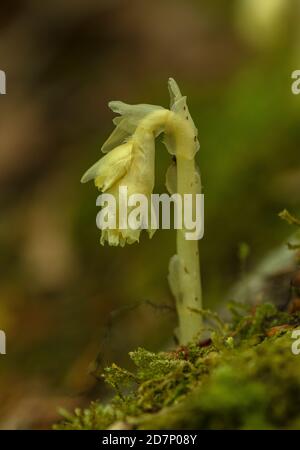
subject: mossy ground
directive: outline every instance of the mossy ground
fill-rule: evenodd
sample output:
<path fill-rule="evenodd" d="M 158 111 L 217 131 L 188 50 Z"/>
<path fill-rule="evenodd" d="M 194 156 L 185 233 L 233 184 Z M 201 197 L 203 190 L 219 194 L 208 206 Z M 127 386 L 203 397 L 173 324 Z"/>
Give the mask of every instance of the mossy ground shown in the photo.
<path fill-rule="evenodd" d="M 232 323 L 219 326 L 208 341 L 192 344 L 167 352 L 153 353 L 141 348 L 129 354 L 136 367 L 136 372 L 129 372 L 114 364 L 104 370 L 103 378 L 114 388 L 116 394 L 109 404 L 94 402 L 85 410 L 77 409 L 74 414 L 63 411 L 64 420 L 53 428 L 60 429 L 104 429 L 109 428 L 166 429 L 213 428 L 257 429 L 300 428 L 300 356 L 294 355 L 291 350 L 293 329 L 300 327 L 300 312 L 291 313 L 279 312 L 272 304 L 265 304 L 250 310 L 241 311 L 240 305 L 231 305 L 233 316 Z"/>

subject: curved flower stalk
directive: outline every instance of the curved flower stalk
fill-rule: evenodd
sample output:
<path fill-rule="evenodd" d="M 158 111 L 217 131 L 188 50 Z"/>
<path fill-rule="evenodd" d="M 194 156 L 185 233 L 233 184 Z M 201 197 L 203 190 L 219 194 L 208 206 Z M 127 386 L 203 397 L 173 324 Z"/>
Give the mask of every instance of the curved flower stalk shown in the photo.
<path fill-rule="evenodd" d="M 173 163 L 167 172 L 166 183 L 169 193 L 192 194 L 193 202 L 192 207 L 194 211 L 196 194 L 201 191 L 200 176 L 195 166 L 194 156 L 199 149 L 198 133 L 187 107 L 186 97 L 182 96 L 178 86 L 174 80 L 170 78 L 168 84 L 170 96 L 170 109 L 154 105 L 129 105 L 119 101 L 111 101 L 108 106 L 115 112 L 119 114 L 112 122 L 117 126 L 102 147 L 102 152 L 107 153 L 87 171 L 82 178 L 83 183 L 93 179 L 97 188 L 103 192 L 112 194 L 116 201 L 116 213 L 115 222 L 116 226 L 112 229 L 102 229 L 101 240 L 102 245 L 106 241 L 111 245 L 122 245 L 138 242 L 142 228 L 147 228 L 151 238 L 155 230 L 151 226 L 147 212 L 141 212 L 140 225 L 139 229 L 120 226 L 119 215 L 120 207 L 119 188 L 125 188 L 128 196 L 132 194 L 142 194 L 148 198 L 150 203 L 155 180 L 154 166 L 155 154 L 155 139 L 159 134 L 164 133 L 163 141 L 169 153 L 176 157 L 176 164 Z M 176 300 L 179 322 L 177 334 L 180 343 L 185 344 L 197 336 L 201 330 L 202 321 L 200 315 L 194 311 L 202 308 L 202 301 L 198 245 L 197 240 L 187 240 L 185 227 L 177 230 L 177 254 L 171 258 L 169 268 L 169 282 L 171 290 Z M 128 208 L 128 214 L 132 211 Z"/>

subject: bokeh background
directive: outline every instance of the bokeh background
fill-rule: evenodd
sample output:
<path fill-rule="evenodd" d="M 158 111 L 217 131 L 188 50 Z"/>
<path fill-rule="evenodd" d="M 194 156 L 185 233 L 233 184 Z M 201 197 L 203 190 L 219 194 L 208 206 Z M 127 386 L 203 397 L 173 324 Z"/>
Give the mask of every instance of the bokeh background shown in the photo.
<path fill-rule="evenodd" d="M 201 170 L 205 196 L 205 236 L 200 244 L 205 307 L 214 308 L 226 301 L 228 290 L 241 276 L 240 243 L 247 243 L 250 250 L 247 270 L 251 270 L 267 251 L 279 245 L 290 234 L 290 228 L 276 216 L 284 207 L 299 213 L 300 171 L 299 151 L 300 139 L 300 97 L 291 94 L 291 73 L 300 66 L 300 0 L 161 0 L 157 1 L 123 0 L 13 0 L 0 3 L 0 68 L 7 74 L 7 95 L 0 95 L 0 328 L 7 334 L 7 355 L 0 355 L 0 428 L 33 428 L 48 427 L 59 418 L 57 407 L 72 408 L 107 394 L 101 380 L 97 380 L 95 369 L 112 362 L 128 365 L 128 351 L 141 345 L 153 351 L 171 344 L 176 319 L 166 277 L 169 257 L 175 253 L 175 233 L 159 230 L 151 241 L 145 236 L 139 245 L 117 248 L 101 247 L 95 222 L 97 193 L 92 183 L 82 186 L 79 181 L 83 173 L 100 155 L 101 145 L 112 129 L 112 114 L 107 107 L 108 100 L 116 99 L 131 103 L 152 103 L 168 106 L 167 78 L 173 75 L 188 98 L 190 111 L 199 129 L 201 148 L 197 157 Z M 158 143 L 156 192 L 164 192 L 164 174 L 169 163 L 169 155 Z"/>

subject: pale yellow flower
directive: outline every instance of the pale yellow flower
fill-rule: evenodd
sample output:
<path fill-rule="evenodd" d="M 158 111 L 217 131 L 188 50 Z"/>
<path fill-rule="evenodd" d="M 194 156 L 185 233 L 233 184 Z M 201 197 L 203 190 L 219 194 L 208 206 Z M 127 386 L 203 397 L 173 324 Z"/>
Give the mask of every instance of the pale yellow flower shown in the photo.
<path fill-rule="evenodd" d="M 113 101 L 108 104 L 114 112 L 120 114 L 112 120 L 116 126 L 112 133 L 102 147 L 102 152 L 106 154 L 85 173 L 81 180 L 84 183 L 93 179 L 97 188 L 103 192 L 112 194 L 116 201 L 116 229 L 102 229 L 101 241 L 103 245 L 107 240 L 110 245 L 121 245 L 130 244 L 139 240 L 142 228 L 147 228 L 151 238 L 155 230 L 150 228 L 151 224 L 148 216 L 141 218 L 141 222 L 147 225 L 137 229 L 123 228 L 119 226 L 119 188 L 123 186 L 127 188 L 127 196 L 134 194 L 141 194 L 147 197 L 149 207 L 151 203 L 151 196 L 154 185 L 155 138 L 164 131 L 164 143 L 170 154 L 180 156 L 182 152 L 186 158 L 192 160 L 199 147 L 197 136 L 198 132 L 189 113 L 185 97 L 181 93 L 175 81 L 171 78 L 168 85 L 171 99 L 170 110 L 154 105 L 143 104 L 135 105 L 129 105 L 120 101 Z M 176 187 L 176 175 L 172 184 Z M 128 208 L 128 215 L 132 209 Z"/>
<path fill-rule="evenodd" d="M 126 242 L 130 244 L 139 241 L 140 234 L 142 229 L 121 229 L 118 227 L 119 221 L 118 210 L 119 212 L 119 189 L 122 185 L 127 188 L 127 195 L 129 198 L 131 194 L 142 194 L 146 196 L 150 205 L 151 199 L 151 195 L 154 185 L 154 160 L 155 152 L 154 135 L 146 131 L 141 142 L 138 137 L 134 137 L 134 132 L 139 122 L 148 114 L 157 109 L 164 109 L 150 105 L 127 105 L 121 102 L 111 102 L 110 107 L 115 111 L 123 113 L 123 116 L 117 117 L 113 122 L 118 125 L 115 130 L 102 147 L 102 152 L 109 152 L 92 166 L 82 177 L 81 182 L 84 183 L 93 179 L 97 188 L 103 192 L 112 194 L 116 200 L 117 210 L 116 225 L 118 226 L 114 229 L 103 229 L 100 242 L 104 244 L 106 240 L 110 245 L 119 245 L 124 246 Z M 154 233 L 149 229 L 150 237 Z M 128 214 L 129 214 L 132 208 L 128 208 Z M 141 218 L 143 222 L 147 218 Z M 112 148 L 114 144 L 116 147 Z"/>

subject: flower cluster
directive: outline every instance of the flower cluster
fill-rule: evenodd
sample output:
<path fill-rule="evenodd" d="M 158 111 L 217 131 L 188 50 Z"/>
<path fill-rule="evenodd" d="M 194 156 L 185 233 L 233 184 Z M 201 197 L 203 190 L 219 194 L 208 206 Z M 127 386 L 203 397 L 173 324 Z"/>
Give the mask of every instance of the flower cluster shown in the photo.
<path fill-rule="evenodd" d="M 165 109 L 158 106 L 150 105 L 128 105 L 122 102 L 115 101 L 109 103 L 109 107 L 120 115 L 113 120 L 116 127 L 111 135 L 103 145 L 102 150 L 106 155 L 93 165 L 83 176 L 81 180 L 84 183 L 94 179 L 96 187 L 103 192 L 111 193 L 118 202 L 119 187 L 123 186 L 127 187 L 128 196 L 135 193 L 145 194 L 149 200 L 154 186 L 154 164 L 155 150 L 154 135 L 146 130 L 142 140 L 135 133 L 138 126 L 145 117 L 156 111 Z M 139 240 L 141 229 L 134 230 L 129 228 L 123 229 L 118 227 L 115 229 L 103 229 L 100 242 L 104 244 L 106 240 L 110 245 L 119 245 L 123 246 L 127 243 L 130 244 Z M 116 223 L 119 224 L 119 218 L 116 216 Z M 152 235 L 151 230 L 149 230 L 150 236 Z"/>
<path fill-rule="evenodd" d="M 82 184 L 94 179 L 96 187 L 103 192 L 112 194 L 118 203 L 119 187 L 127 187 L 128 196 L 137 193 L 145 195 L 150 200 L 154 185 L 155 177 L 154 165 L 155 161 L 155 138 L 164 131 L 164 144 L 172 155 L 176 155 L 176 139 L 174 139 L 174 128 L 177 122 L 171 121 L 172 117 L 176 117 L 179 122 L 189 121 L 187 126 L 193 141 L 193 151 L 189 158 L 193 158 L 195 153 L 198 149 L 197 130 L 190 116 L 186 103 L 186 97 L 182 96 L 178 87 L 174 80 L 169 79 L 169 89 L 171 100 L 170 110 L 159 106 L 146 104 L 132 105 L 126 104 L 120 101 L 113 101 L 108 104 L 111 110 L 119 115 L 112 120 L 116 127 L 112 133 L 103 145 L 101 151 L 106 154 L 90 168 L 83 176 L 81 180 Z M 111 245 L 121 245 L 130 244 L 139 241 L 140 234 L 143 227 L 139 229 L 122 228 L 118 226 L 114 229 L 102 229 L 100 244 L 107 242 Z M 170 170 L 172 180 L 166 184 L 176 186 L 176 179 Z M 148 231 L 151 238 L 154 231 L 149 226 Z M 116 224 L 119 224 L 119 218 L 116 216 Z M 141 223 L 145 222 L 146 218 L 141 218 Z"/>

